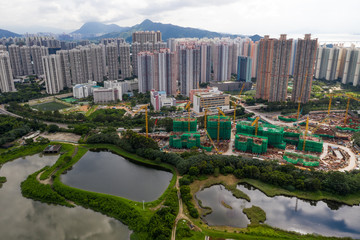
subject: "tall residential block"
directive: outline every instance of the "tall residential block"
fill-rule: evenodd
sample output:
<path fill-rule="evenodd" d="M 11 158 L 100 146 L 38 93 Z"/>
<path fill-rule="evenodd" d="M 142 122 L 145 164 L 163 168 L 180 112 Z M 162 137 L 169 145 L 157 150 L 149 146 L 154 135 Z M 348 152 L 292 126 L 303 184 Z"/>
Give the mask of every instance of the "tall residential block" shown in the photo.
<path fill-rule="evenodd" d="M 119 45 L 119 56 L 120 64 L 121 78 L 123 79 L 128 78 L 132 76 L 131 71 L 130 52 L 130 45 L 126 43 L 123 43 Z"/>
<path fill-rule="evenodd" d="M 79 49 L 73 49 L 69 50 L 70 65 L 70 69 L 71 73 L 72 84 L 77 84 L 86 83 L 87 81 L 85 80 L 82 66 L 81 61 L 81 53 Z"/>
<path fill-rule="evenodd" d="M 142 44 L 142 43 L 149 42 L 155 43 L 157 42 L 161 42 L 162 40 L 161 33 L 160 31 L 154 32 L 156 31 L 137 31 L 132 34 L 132 42 L 138 42 Z"/>
<path fill-rule="evenodd" d="M 93 80 L 92 69 L 92 60 L 91 51 L 89 47 L 82 47 L 80 48 L 81 64 L 83 70 L 84 78 L 84 79 L 86 82 L 91 81 Z"/>
<path fill-rule="evenodd" d="M 6 51 L 4 51 L 0 50 L 0 91 L 3 92 L 12 92 L 16 91 L 14 84 L 10 60 L 9 53 Z"/>
<path fill-rule="evenodd" d="M 60 92 L 64 87 L 63 76 L 62 78 L 61 69 L 61 64 L 60 55 L 53 54 L 51 55 L 42 57 L 43 66 L 44 70 L 44 76 L 46 91 L 49 94 L 56 94 Z"/>
<path fill-rule="evenodd" d="M 230 80 L 231 76 L 232 64 L 232 46 L 230 43 L 226 42 L 218 42 L 220 43 L 215 43 L 213 47 L 213 65 L 214 77 L 214 81 L 223 81 Z"/>
<path fill-rule="evenodd" d="M 178 75 L 180 86 L 180 93 L 185 96 L 189 96 L 191 90 L 199 88 L 200 78 L 200 71 L 201 67 L 200 60 L 200 47 L 193 45 L 182 45 L 178 47 L 178 59 L 179 75 Z"/>
<path fill-rule="evenodd" d="M 43 75 L 44 73 L 42 61 L 42 56 L 46 56 L 48 55 L 48 51 L 47 47 L 42 47 L 34 45 L 32 46 L 31 47 L 31 54 L 33 65 L 34 74 L 39 75 Z"/>
<path fill-rule="evenodd" d="M 58 65 L 60 69 L 61 77 L 62 78 L 61 80 L 63 83 L 65 88 L 66 87 L 71 88 L 72 84 L 72 81 L 70 71 L 70 66 L 69 51 L 65 50 L 61 50 L 56 53 L 58 55 L 59 55 L 58 61 L 59 61 Z"/>
<path fill-rule="evenodd" d="M 104 80 L 104 76 L 106 76 L 106 69 L 105 50 L 105 46 L 101 44 L 99 45 L 91 45 L 89 46 L 91 53 L 91 62 L 92 68 L 91 66 L 92 73 L 92 77 L 93 81 L 100 82 L 102 82 Z"/>
<path fill-rule="evenodd" d="M 318 43 L 317 39 L 311 39 L 311 34 L 306 34 L 304 39 L 298 39 L 297 47 L 295 56 L 294 71 L 294 81 L 291 99 L 295 102 L 302 101 L 300 102 L 304 103 L 308 102 L 310 98 L 312 84 L 314 73 L 315 62 Z"/>
<path fill-rule="evenodd" d="M 13 76 L 21 76 L 22 74 L 22 70 L 20 52 L 20 47 L 17 45 L 13 44 L 9 46 L 8 47 L 8 48 L 10 59 L 11 64 L 12 68 Z"/>
<path fill-rule="evenodd" d="M 206 43 L 204 42 L 200 44 L 200 52 L 201 58 L 200 63 L 201 61 L 200 78 L 200 82 L 202 83 L 206 83 L 210 82 L 211 78 L 211 47 L 210 43 Z"/>
<path fill-rule="evenodd" d="M 114 44 L 110 44 L 106 45 L 106 60 L 108 68 L 108 79 L 111 80 L 117 80 L 119 77 L 119 67 L 117 50 L 117 46 Z"/>
<path fill-rule="evenodd" d="M 154 78 L 155 73 L 154 60 L 154 54 L 150 52 L 140 52 L 138 55 L 138 61 L 137 59 L 138 65 L 138 77 L 139 91 L 140 93 L 144 93 L 153 89 Z"/>
<path fill-rule="evenodd" d="M 315 72 L 314 76 L 316 79 L 335 80 L 337 79 L 336 76 L 337 67 L 340 50 L 338 47 L 328 48 L 324 46 L 320 46 L 317 50 L 316 60 L 315 65 Z"/>
<path fill-rule="evenodd" d="M 164 91 L 168 95 L 176 95 L 176 81 L 178 72 L 177 63 L 177 57 L 175 52 L 171 52 L 170 49 L 162 49 L 159 51 L 154 51 L 154 70 L 153 89 L 157 91 Z"/>
<path fill-rule="evenodd" d="M 131 49 L 132 54 L 131 56 L 132 60 L 133 74 L 137 76 L 138 76 L 138 61 L 137 63 L 138 59 L 138 53 L 142 52 L 141 51 L 141 44 L 137 42 L 133 43 L 132 42 Z"/>
<path fill-rule="evenodd" d="M 22 74 L 20 75 L 31 75 L 33 74 L 33 70 L 31 58 L 31 54 L 30 47 L 26 46 L 23 46 L 19 48 L 20 52 L 21 65 L 22 69 Z"/>
<path fill-rule="evenodd" d="M 287 96 L 287 90 L 289 74 L 289 70 L 291 53 L 292 43 L 292 39 L 287 40 L 285 34 L 280 36 L 280 39 L 274 39 L 267 36 L 260 40 L 258 52 L 258 61 L 256 93 L 256 98 L 260 98 L 272 102 L 285 101 Z"/>
<path fill-rule="evenodd" d="M 360 72 L 360 49 L 353 46 L 351 48 L 347 49 L 343 75 L 342 76 L 342 83 L 345 84 L 352 83 L 353 86 L 357 86 L 359 84 Z"/>
<path fill-rule="evenodd" d="M 238 68 L 237 76 L 237 80 L 240 81 L 251 82 L 252 68 L 252 59 L 249 57 L 238 56 L 238 63 L 237 70 Z"/>

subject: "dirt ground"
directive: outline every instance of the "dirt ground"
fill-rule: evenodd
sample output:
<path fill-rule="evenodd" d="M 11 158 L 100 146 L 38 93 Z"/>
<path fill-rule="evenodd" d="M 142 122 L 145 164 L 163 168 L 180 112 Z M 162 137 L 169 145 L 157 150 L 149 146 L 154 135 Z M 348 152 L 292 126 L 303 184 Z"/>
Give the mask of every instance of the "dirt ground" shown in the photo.
<path fill-rule="evenodd" d="M 51 141 L 57 141 L 72 142 L 77 143 L 79 140 L 81 136 L 71 133 L 65 133 L 59 132 L 61 133 L 47 133 L 49 134 L 43 133 L 39 135 L 45 138 L 47 138 Z"/>

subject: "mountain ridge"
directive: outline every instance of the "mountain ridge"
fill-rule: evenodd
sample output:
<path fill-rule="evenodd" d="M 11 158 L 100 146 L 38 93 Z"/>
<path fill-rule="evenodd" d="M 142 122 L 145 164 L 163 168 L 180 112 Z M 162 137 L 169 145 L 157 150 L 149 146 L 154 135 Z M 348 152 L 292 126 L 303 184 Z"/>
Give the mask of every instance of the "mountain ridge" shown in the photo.
<path fill-rule="evenodd" d="M 0 38 L 4 37 L 8 38 L 9 37 L 19 37 L 22 35 L 9 31 L 4 29 L 0 29 Z"/>

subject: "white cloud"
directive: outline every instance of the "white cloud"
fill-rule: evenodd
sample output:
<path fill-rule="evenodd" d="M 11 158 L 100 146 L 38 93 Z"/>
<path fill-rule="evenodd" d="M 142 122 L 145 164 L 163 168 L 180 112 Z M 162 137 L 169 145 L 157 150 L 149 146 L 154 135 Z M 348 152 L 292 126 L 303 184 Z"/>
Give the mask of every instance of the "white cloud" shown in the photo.
<path fill-rule="evenodd" d="M 79 28 L 84 23 L 88 21 L 98 21 L 106 23 L 115 23 L 121 26 L 131 26 L 139 23 L 146 18 L 156 21 L 190 27 L 196 27 L 214 31 L 244 34 L 252 34 L 257 33 L 261 34 L 298 33 L 310 32 L 315 33 L 359 33 L 358 26 L 360 19 L 358 12 L 360 8 L 360 0 L 344 0 L 340 2 L 333 0 L 254 0 L 250 1 L 240 0 L 200 0 L 196 1 L 190 0 L 156 0 L 152 1 L 140 0 L 127 1 L 123 0 L 26 0 L 12 0 L 3 2 L 0 11 L 1 21 L 0 28 L 21 32 L 41 26 L 45 28 L 56 28 L 68 31 Z"/>

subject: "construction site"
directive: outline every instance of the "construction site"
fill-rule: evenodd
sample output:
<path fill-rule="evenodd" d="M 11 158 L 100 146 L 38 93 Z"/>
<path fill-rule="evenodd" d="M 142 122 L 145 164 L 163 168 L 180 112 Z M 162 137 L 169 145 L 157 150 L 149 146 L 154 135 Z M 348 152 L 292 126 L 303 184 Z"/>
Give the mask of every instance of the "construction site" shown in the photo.
<path fill-rule="evenodd" d="M 204 122 L 199 129 L 197 118 L 191 117 L 189 103 L 185 108 L 189 113 L 188 117 L 177 118 L 173 119 L 173 131 L 169 133 L 154 133 L 149 135 L 158 142 L 162 150 L 180 153 L 188 151 L 197 151 L 209 154 L 217 154 L 245 156 L 262 160 L 277 160 L 282 164 L 290 163 L 300 168 L 308 169 L 312 167 L 324 170 L 337 170 L 346 171 L 358 167 L 358 152 L 352 145 L 351 138 L 354 133 L 360 131 L 360 120 L 356 115 L 349 111 L 349 99 L 347 109 L 331 111 L 331 102 L 328 110 L 311 112 L 305 115 L 299 113 L 281 116 L 269 120 L 260 113 L 254 118 L 240 119 L 235 118 L 236 111 L 234 111 L 234 117 L 226 116 L 220 109 L 211 115 L 205 109 Z M 232 102 L 235 110 L 238 103 Z"/>

